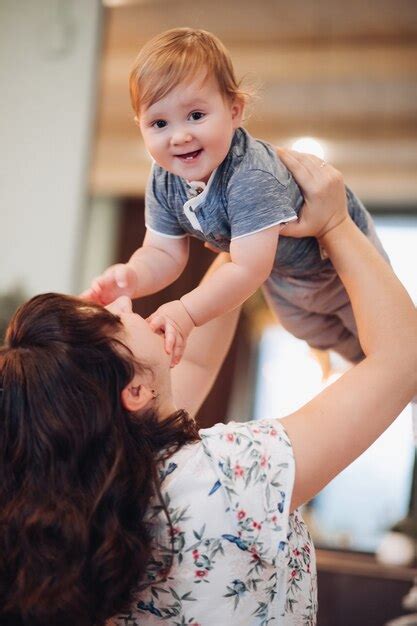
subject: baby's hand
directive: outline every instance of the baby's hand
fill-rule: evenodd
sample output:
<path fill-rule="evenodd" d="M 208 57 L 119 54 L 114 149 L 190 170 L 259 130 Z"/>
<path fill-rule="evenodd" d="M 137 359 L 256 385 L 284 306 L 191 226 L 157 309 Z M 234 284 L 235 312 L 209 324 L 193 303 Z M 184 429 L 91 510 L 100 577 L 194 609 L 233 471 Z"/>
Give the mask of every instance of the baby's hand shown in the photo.
<path fill-rule="evenodd" d="M 195 325 L 191 317 L 180 300 L 176 300 L 165 304 L 160 307 L 152 314 L 147 319 L 152 330 L 159 334 L 164 334 L 165 338 L 165 349 L 167 354 L 171 355 L 171 368 L 179 363 L 185 350 L 186 342 L 189 335 Z"/>
<path fill-rule="evenodd" d="M 109 267 L 103 274 L 92 281 L 90 288 L 83 292 L 80 296 L 82 299 L 91 300 L 97 304 L 106 305 L 112 302 L 123 294 L 133 298 L 138 289 L 138 278 L 134 269 L 127 264 L 116 264 Z"/>

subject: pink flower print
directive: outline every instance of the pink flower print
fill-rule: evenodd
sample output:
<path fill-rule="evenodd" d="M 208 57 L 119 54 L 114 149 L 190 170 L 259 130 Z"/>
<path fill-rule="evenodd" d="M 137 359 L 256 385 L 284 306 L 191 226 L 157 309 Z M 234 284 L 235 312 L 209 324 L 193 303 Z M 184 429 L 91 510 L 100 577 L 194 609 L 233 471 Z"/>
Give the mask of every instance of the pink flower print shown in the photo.
<path fill-rule="evenodd" d="M 252 558 L 256 560 L 260 560 L 260 557 L 255 547 L 253 547 L 250 549 L 251 555 L 252 553 Z"/>
<path fill-rule="evenodd" d="M 195 572 L 195 576 L 199 578 L 205 578 L 203 577 L 207 576 L 208 572 L 204 570 L 196 570 Z"/>
<path fill-rule="evenodd" d="M 262 455 L 260 459 L 260 465 L 261 467 L 265 467 L 267 465 L 268 461 L 268 457 L 266 455 Z"/>
<path fill-rule="evenodd" d="M 196 560 L 199 558 L 200 554 L 198 550 L 194 549 L 192 552 L 193 559 Z"/>
<path fill-rule="evenodd" d="M 272 428 L 269 433 L 271 435 L 269 436 L 275 437 L 277 435 L 277 431 L 273 428 Z"/>
<path fill-rule="evenodd" d="M 293 555 L 297 557 L 301 555 L 301 553 L 298 549 L 294 549 L 293 551 Z"/>
<path fill-rule="evenodd" d="M 180 533 L 180 529 L 177 527 L 172 527 L 171 529 L 170 527 L 169 533 L 171 537 L 174 537 Z"/>
<path fill-rule="evenodd" d="M 292 570 L 291 574 L 291 578 L 294 578 L 292 579 L 296 578 L 297 574 L 297 571 L 296 570 Z"/>
<path fill-rule="evenodd" d="M 238 462 L 235 466 L 234 471 L 235 475 L 241 477 L 244 475 L 244 468 L 242 468 Z"/>
<path fill-rule="evenodd" d="M 235 438 L 233 433 L 227 433 L 226 438 L 227 441 L 229 442 L 233 442 Z"/>
<path fill-rule="evenodd" d="M 241 520 L 245 518 L 246 516 L 246 512 L 243 510 L 239 510 L 237 513 L 238 520 Z"/>
<path fill-rule="evenodd" d="M 257 428 L 253 428 L 252 431 L 254 434 L 259 434 L 260 432 L 261 431 Z"/>
<path fill-rule="evenodd" d="M 271 519 L 273 523 L 274 521 L 274 524 L 277 520 L 277 516 L 275 515 L 273 515 Z"/>
<path fill-rule="evenodd" d="M 261 523 L 254 521 L 252 523 L 253 528 L 260 530 L 262 526 Z"/>

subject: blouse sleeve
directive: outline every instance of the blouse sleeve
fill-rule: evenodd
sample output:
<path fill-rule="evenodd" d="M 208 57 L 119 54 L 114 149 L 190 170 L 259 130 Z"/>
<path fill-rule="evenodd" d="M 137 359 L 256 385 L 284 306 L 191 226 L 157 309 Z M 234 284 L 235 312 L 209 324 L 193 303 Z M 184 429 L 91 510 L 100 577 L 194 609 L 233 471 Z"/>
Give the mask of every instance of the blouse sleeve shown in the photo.
<path fill-rule="evenodd" d="M 270 563 L 276 563 L 276 558 L 284 558 L 287 541 L 290 507 L 294 478 L 294 459 L 291 445 L 283 427 L 278 420 L 264 420 L 244 423 L 219 424 L 214 427 L 200 431 L 203 447 L 212 464 L 217 477 L 217 488 L 223 486 L 228 502 L 228 508 L 235 531 L 233 535 L 225 538 L 238 544 L 241 549 L 250 550 L 261 559 Z"/>

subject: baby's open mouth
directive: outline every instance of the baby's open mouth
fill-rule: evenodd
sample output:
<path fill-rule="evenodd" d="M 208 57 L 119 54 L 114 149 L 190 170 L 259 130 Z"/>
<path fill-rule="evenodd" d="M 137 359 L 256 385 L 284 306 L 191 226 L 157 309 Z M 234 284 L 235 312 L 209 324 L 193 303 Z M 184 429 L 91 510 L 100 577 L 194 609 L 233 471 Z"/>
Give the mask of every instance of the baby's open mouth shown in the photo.
<path fill-rule="evenodd" d="M 191 161 L 197 158 L 202 151 L 202 149 L 200 149 L 195 151 L 177 155 L 176 156 L 181 159 L 187 161 Z"/>

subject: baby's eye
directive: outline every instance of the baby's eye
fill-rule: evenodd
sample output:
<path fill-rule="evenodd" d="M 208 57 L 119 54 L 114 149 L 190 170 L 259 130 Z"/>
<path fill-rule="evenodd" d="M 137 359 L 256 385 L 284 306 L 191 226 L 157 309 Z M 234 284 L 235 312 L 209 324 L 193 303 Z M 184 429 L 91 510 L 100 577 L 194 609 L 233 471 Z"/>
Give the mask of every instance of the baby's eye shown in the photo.
<path fill-rule="evenodd" d="M 155 120 L 152 124 L 153 127 L 158 128 L 164 128 L 167 124 L 168 123 L 164 120 L 160 119 L 159 120 Z"/>
<path fill-rule="evenodd" d="M 204 113 L 200 111 L 195 111 L 191 113 L 189 117 L 194 121 L 197 121 L 203 118 L 204 117 Z"/>

